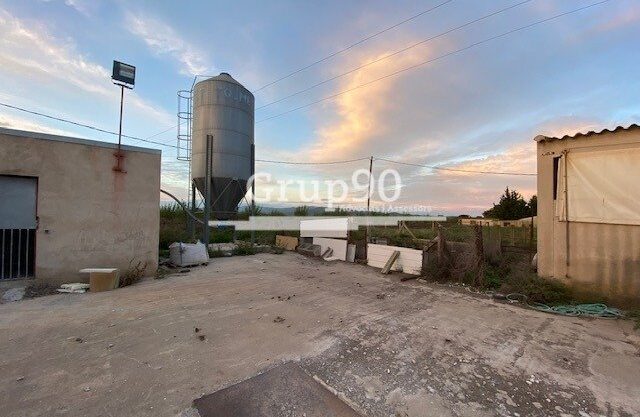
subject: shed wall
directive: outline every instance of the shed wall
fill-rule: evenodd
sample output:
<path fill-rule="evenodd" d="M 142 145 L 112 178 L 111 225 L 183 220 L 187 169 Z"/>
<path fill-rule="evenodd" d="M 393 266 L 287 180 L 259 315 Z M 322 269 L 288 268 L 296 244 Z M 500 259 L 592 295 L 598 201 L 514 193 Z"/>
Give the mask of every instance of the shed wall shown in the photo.
<path fill-rule="evenodd" d="M 602 296 L 621 305 L 638 305 L 640 301 L 640 226 L 615 224 L 580 222 L 569 222 L 569 245 L 567 246 L 567 225 L 556 216 L 556 206 L 561 199 L 554 200 L 554 174 L 553 159 L 562 155 L 563 150 L 593 149 L 614 149 L 640 145 L 640 131 L 635 130 L 559 140 L 542 141 L 537 143 L 538 188 L 538 272 L 540 276 L 557 278 L 571 286 L 579 293 Z"/>
<path fill-rule="evenodd" d="M 160 169 L 161 156 L 159 151 L 128 147 L 123 148 L 125 173 L 114 172 L 114 149 L 112 144 L 58 137 L 54 140 L 37 138 L 40 134 L 34 133 L 32 138 L 24 131 L 12 135 L 9 130 L 1 130 L 0 135 L 0 175 L 38 177 L 37 213 L 39 224 L 36 234 L 35 280 L 53 283 L 88 281 L 88 276 L 77 273 L 80 269 L 90 267 L 115 267 L 124 272 L 131 262 L 147 262 L 147 275 L 155 273 L 158 263 Z"/>

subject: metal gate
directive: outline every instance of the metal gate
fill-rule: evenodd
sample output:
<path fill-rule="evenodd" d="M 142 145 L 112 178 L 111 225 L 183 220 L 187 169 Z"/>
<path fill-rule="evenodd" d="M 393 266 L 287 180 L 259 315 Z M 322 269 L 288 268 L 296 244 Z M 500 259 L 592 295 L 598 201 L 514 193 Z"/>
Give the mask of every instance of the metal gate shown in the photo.
<path fill-rule="evenodd" d="M 36 213 L 37 191 L 37 178 L 16 176 L 0 175 L 0 280 L 34 277 L 35 261 L 35 241 L 37 222 Z"/>

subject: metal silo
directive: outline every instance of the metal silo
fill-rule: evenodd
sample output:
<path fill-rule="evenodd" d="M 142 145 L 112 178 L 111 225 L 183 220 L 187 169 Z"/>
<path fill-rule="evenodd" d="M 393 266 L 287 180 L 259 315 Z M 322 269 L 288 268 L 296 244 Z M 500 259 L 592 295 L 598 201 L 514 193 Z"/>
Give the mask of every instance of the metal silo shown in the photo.
<path fill-rule="evenodd" d="M 253 173 L 254 119 L 254 95 L 226 72 L 216 76 L 196 83 L 193 90 L 192 146 L 191 150 L 192 176 L 195 185 L 202 195 L 206 194 L 205 183 L 207 164 L 207 136 L 212 136 L 212 148 L 209 165 L 211 170 L 210 204 L 212 217 L 221 220 L 233 218 L 237 211 L 237 207 L 247 190 L 247 181 Z"/>

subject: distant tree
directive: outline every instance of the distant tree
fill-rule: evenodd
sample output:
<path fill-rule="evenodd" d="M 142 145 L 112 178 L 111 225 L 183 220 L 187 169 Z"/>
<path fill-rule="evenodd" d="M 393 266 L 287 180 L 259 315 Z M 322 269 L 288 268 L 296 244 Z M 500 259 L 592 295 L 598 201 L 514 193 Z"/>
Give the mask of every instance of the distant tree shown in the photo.
<path fill-rule="evenodd" d="M 338 207 L 330 211 L 325 210 L 323 211 L 323 215 L 328 216 L 347 216 L 351 214 L 348 210 Z"/>
<path fill-rule="evenodd" d="M 252 207 L 249 205 L 245 206 L 244 206 L 243 210 L 239 213 L 239 218 L 242 219 L 248 219 L 250 215 L 251 216 L 253 215 L 257 216 L 261 216 L 263 211 L 262 207 L 258 205 L 255 206 L 255 211 L 256 212 L 252 213 Z"/>
<path fill-rule="evenodd" d="M 458 218 L 463 219 L 467 219 L 471 217 L 471 216 L 466 214 L 462 214 L 458 216 Z"/>
<path fill-rule="evenodd" d="M 308 216 L 309 214 L 309 207 L 305 205 L 301 206 L 299 206 L 294 209 L 294 216 Z"/>
<path fill-rule="evenodd" d="M 537 196 L 535 195 L 533 195 L 530 199 L 528 203 L 528 207 L 530 212 L 529 216 L 537 216 Z"/>
<path fill-rule="evenodd" d="M 530 216 L 530 210 L 528 204 L 520 194 L 515 190 L 511 190 L 507 187 L 504 193 L 500 198 L 498 203 L 493 205 L 493 207 L 483 213 L 485 217 L 498 219 L 501 220 L 515 220 Z"/>

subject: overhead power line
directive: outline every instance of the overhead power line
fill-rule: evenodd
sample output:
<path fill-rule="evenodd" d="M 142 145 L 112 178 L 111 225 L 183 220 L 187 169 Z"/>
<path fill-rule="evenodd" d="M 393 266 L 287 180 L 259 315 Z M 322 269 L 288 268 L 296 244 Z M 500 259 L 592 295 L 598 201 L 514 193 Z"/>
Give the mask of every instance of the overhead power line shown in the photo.
<path fill-rule="evenodd" d="M 430 169 L 435 170 L 481 174 L 504 175 L 529 176 L 536 176 L 536 173 L 509 172 L 501 171 L 479 170 L 473 170 L 453 168 L 431 165 L 427 165 L 405 162 L 383 158 L 373 157 L 374 160 L 385 161 L 385 162 Z M 256 162 L 261 162 L 288 165 L 322 165 L 343 164 L 364 161 L 369 161 L 371 157 L 363 157 L 361 158 L 323 162 L 306 162 L 256 159 Z"/>
<path fill-rule="evenodd" d="M 355 90 L 368 86 L 384 79 L 389 78 L 413 69 L 432 63 L 450 56 L 458 54 L 478 46 L 509 35 L 553 20 L 609 2 L 611 0 L 604 0 L 565 12 L 525 25 L 479 41 L 459 49 L 402 69 L 342 91 L 280 113 L 257 121 L 259 123 L 281 117 L 288 114 L 340 96 Z"/>
<path fill-rule="evenodd" d="M 178 125 L 181 125 L 187 122 L 182 122 L 177 125 L 173 125 L 166 129 L 150 136 L 145 139 L 148 140 L 161 135 L 175 129 L 177 129 Z"/>
<path fill-rule="evenodd" d="M 349 163 L 366 160 L 368 161 L 371 158 L 367 157 L 362 157 L 364 158 L 359 158 L 355 159 L 334 161 L 322 162 L 307 162 L 287 161 L 269 160 L 257 159 L 254 161 L 258 162 L 279 164 L 296 165 L 329 165 L 338 164 Z"/>
<path fill-rule="evenodd" d="M 511 175 L 519 175 L 534 176 L 537 174 L 527 173 L 501 172 L 493 171 L 479 171 L 450 168 L 435 166 L 423 165 L 374 157 L 374 160 L 378 160 L 405 165 L 441 170 L 471 173 L 486 174 Z M 35 115 L 78 126 L 113 135 L 118 135 L 118 133 L 110 131 L 93 126 L 63 118 L 50 115 L 35 111 L 30 110 L 0 102 L 0 106 L 2 106 Z M 257 162 L 292 165 L 327 165 L 351 163 L 361 161 L 369 161 L 371 157 L 363 157 L 354 159 L 320 162 L 313 162 L 291 161 L 256 159 Z M 168 147 L 177 148 L 177 146 L 133 136 L 125 135 L 121 136 L 131 139 Z M 155 136 L 165 132 L 160 132 L 149 137 Z"/>
<path fill-rule="evenodd" d="M 460 172 L 484 174 L 513 175 L 518 175 L 533 176 L 537 174 L 491 171 L 478 171 L 417 164 L 374 157 L 374 160 L 378 160 L 405 165 L 440 170 Z M 50 115 L 0 102 L 0 106 L 2 106 L 31 114 L 74 125 L 113 135 L 117 135 L 119 133 L 110 131 L 93 126 L 63 118 Z M 255 159 L 256 162 L 290 165 L 326 165 L 343 164 L 364 161 L 369 161 L 371 157 L 363 157 L 354 159 L 319 162 L 289 161 L 277 160 Z M 153 135 L 146 139 L 127 135 L 121 135 L 124 137 L 135 140 L 173 148 L 177 148 L 177 146 L 149 140 L 152 137 L 165 132 L 160 132 L 157 134 Z"/>
<path fill-rule="evenodd" d="M 109 131 L 98 127 L 78 122 L 63 118 L 50 115 L 16 106 L 0 102 L 0 106 L 16 110 L 30 114 L 62 122 L 108 134 L 118 136 L 118 132 Z M 128 135 L 122 135 L 122 137 L 152 144 L 173 148 L 177 148 L 177 146 L 161 142 L 153 141 L 149 139 L 159 135 L 176 127 L 174 125 L 170 128 L 157 134 L 153 135 L 146 139 Z"/>
<path fill-rule="evenodd" d="M 440 166 L 426 165 L 404 162 L 384 158 L 380 158 L 374 157 L 374 160 L 378 160 L 398 164 L 431 169 L 434 170 L 448 171 L 466 173 L 483 174 L 502 175 L 525 176 L 536 176 L 536 173 L 503 172 L 503 171 L 476 170 L 470 170 L 444 167 Z"/>
<path fill-rule="evenodd" d="M 335 80 L 392 57 L 405 52 L 416 47 L 423 45 L 429 42 L 457 31 L 474 24 L 529 2 L 533 0 L 525 0 L 503 8 L 483 16 L 469 21 L 463 24 L 430 37 L 393 52 L 387 54 L 381 57 L 345 72 L 329 78 L 303 89 L 263 105 L 256 108 L 256 111 L 272 105 L 309 91 L 315 88 Z"/>
<path fill-rule="evenodd" d="M 268 83 L 253 91 L 255 93 L 286 79 L 292 76 L 308 69 L 316 65 L 347 51 L 371 39 L 411 21 L 419 17 L 429 13 L 453 1 L 454 0 L 447 0 L 428 9 L 403 20 L 395 24 L 370 35 L 344 48 L 334 52 L 322 58 L 317 60 L 312 63 L 295 70 L 275 80 Z"/>

